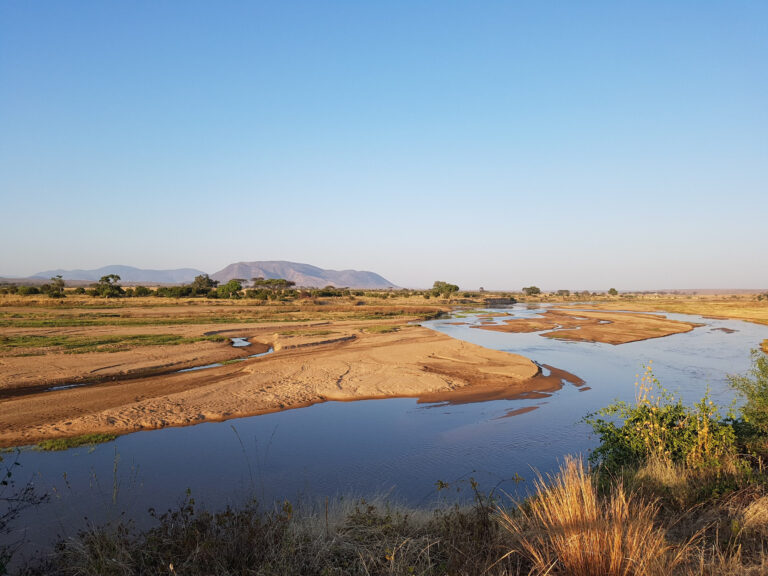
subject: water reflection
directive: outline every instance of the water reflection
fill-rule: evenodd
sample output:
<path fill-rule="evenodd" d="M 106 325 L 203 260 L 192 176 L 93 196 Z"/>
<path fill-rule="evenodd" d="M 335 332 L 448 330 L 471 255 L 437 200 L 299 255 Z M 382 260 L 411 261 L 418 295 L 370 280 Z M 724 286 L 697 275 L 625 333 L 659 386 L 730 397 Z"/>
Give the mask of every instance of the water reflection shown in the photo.
<path fill-rule="evenodd" d="M 437 398 L 432 404 L 406 399 L 323 403 L 305 408 L 218 423 L 134 433 L 109 444 L 57 453 L 23 452 L 17 479 L 29 478 L 53 496 L 50 503 L 31 511 L 20 526 L 43 547 L 57 534 L 73 534 L 86 517 L 96 522 L 119 518 L 126 510 L 141 523 L 149 506 L 161 511 L 176 504 L 188 488 L 200 503 L 214 508 L 253 497 L 267 503 L 276 499 L 319 498 L 341 494 L 368 495 L 382 493 L 414 505 L 425 505 L 438 497 L 434 483 L 475 479 L 483 490 L 496 487 L 511 493 L 528 488 L 530 482 L 517 483 L 516 474 L 530 481 L 533 467 L 545 472 L 553 469 L 564 454 L 587 451 L 595 443 L 581 417 L 617 399 L 633 399 L 635 376 L 650 359 L 661 382 L 689 403 L 697 402 L 709 385 L 713 401 L 727 406 L 734 397 L 726 382 L 726 374 L 744 372 L 749 366 L 749 351 L 768 336 L 768 327 L 736 321 L 706 319 L 670 313 L 669 318 L 707 324 L 688 333 L 621 345 L 551 340 L 534 333 L 502 333 L 471 328 L 489 319 L 481 314 L 426 322 L 427 327 L 476 344 L 523 355 L 540 363 L 560 381 L 559 390 L 513 397 L 492 396 L 473 402 Z M 521 318 L 537 315 L 542 309 L 526 305 L 497 311 Z"/>

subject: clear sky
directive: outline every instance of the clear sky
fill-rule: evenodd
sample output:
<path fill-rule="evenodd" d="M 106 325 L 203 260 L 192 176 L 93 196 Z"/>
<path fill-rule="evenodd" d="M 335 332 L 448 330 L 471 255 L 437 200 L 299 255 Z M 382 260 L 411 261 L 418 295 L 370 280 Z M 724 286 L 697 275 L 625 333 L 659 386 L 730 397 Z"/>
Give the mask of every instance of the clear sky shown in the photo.
<path fill-rule="evenodd" d="M 313 1 L 300 2 L 82 1 L 2 0 L 0 14 L 0 275 L 26 275 L 50 268 L 93 268 L 116 263 L 148 268 L 196 267 L 211 273 L 238 260 L 294 260 L 324 267 L 370 269 L 403 286 L 425 286 L 440 278 L 467 288 L 516 288 L 534 283 L 544 289 L 765 288 L 768 282 L 768 1 L 589 2 Z"/>

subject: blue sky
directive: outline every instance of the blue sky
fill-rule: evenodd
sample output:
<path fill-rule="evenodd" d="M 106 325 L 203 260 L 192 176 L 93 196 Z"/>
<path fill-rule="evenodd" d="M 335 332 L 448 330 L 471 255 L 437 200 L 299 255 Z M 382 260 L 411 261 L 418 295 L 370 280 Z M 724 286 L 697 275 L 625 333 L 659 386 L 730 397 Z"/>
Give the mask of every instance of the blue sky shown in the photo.
<path fill-rule="evenodd" d="M 403 286 L 425 286 L 440 278 L 468 288 L 519 288 L 533 283 L 547 289 L 635 289 L 707 287 L 768 288 L 768 3 L 764 2 L 192 2 L 34 2 L 6 0 L 0 6 L 0 275 L 25 275 L 52 268 L 94 268 L 111 263 L 153 268 L 196 267 L 211 273 L 237 260 L 286 259 L 332 268 L 370 269 Z"/>

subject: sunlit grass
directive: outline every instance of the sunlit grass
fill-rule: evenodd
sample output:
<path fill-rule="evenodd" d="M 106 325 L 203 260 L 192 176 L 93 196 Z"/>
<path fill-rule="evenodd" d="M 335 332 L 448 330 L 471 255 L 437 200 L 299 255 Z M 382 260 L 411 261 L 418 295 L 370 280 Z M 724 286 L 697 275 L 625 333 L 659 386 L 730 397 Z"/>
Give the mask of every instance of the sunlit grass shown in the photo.
<path fill-rule="evenodd" d="M 228 341 L 226 337 L 215 335 L 195 337 L 187 337 L 171 334 L 138 334 L 140 335 L 105 336 L 91 337 L 63 335 L 34 335 L 0 336 L 0 352 L 11 352 L 11 355 L 28 355 L 35 352 L 54 351 L 70 354 L 77 354 L 93 352 L 114 352 L 132 349 L 138 347 L 189 344 L 204 341 L 221 342 Z"/>
<path fill-rule="evenodd" d="M 110 442 L 115 440 L 118 436 L 111 434 L 88 434 L 79 436 L 52 439 L 39 442 L 35 447 L 40 450 L 45 451 L 62 451 L 81 446 L 92 446 L 98 444 Z"/>

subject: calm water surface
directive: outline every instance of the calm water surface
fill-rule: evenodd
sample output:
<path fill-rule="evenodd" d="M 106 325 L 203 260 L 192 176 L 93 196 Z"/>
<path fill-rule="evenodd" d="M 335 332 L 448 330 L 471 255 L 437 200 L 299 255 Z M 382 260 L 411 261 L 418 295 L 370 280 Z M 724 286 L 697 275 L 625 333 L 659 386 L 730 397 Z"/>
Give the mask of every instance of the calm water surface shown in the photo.
<path fill-rule="evenodd" d="M 768 327 L 737 321 L 703 319 L 697 316 L 666 314 L 669 318 L 706 324 L 692 332 L 618 346 L 553 340 L 534 334 L 508 334 L 471 328 L 481 321 L 475 316 L 426 322 L 429 328 L 490 348 L 513 352 L 574 373 L 586 381 L 587 391 L 568 385 L 550 397 L 539 400 L 495 401 L 455 406 L 424 405 L 411 398 L 324 404 L 262 416 L 130 434 L 108 444 L 54 453 L 23 451 L 17 479 L 31 479 L 52 497 L 50 502 L 28 513 L 17 526 L 37 545 L 45 548 L 55 536 L 73 535 L 85 520 L 99 523 L 120 518 L 123 513 L 146 523 L 148 507 L 164 510 L 178 503 L 188 488 L 198 503 L 214 509 L 255 497 L 266 504 L 281 499 L 319 501 L 327 496 L 388 494 L 393 500 L 424 506 L 446 496 L 434 487 L 439 480 L 468 492 L 467 480 L 474 477 L 485 491 L 496 487 L 512 494 L 531 485 L 532 467 L 545 472 L 553 469 L 564 454 L 588 451 L 596 442 L 581 417 L 617 399 L 633 399 L 635 376 L 652 359 L 655 374 L 668 389 L 681 395 L 687 403 L 697 402 L 709 386 L 712 399 L 724 406 L 733 400 L 725 375 L 743 372 L 749 367 L 749 352 L 768 336 Z M 503 311 L 522 318 L 542 312 L 519 305 Z M 535 406 L 533 411 L 505 418 L 508 411 Z M 527 480 L 520 484 L 512 481 L 516 474 Z M 736 332 L 727 333 L 716 329 L 725 327 Z"/>

